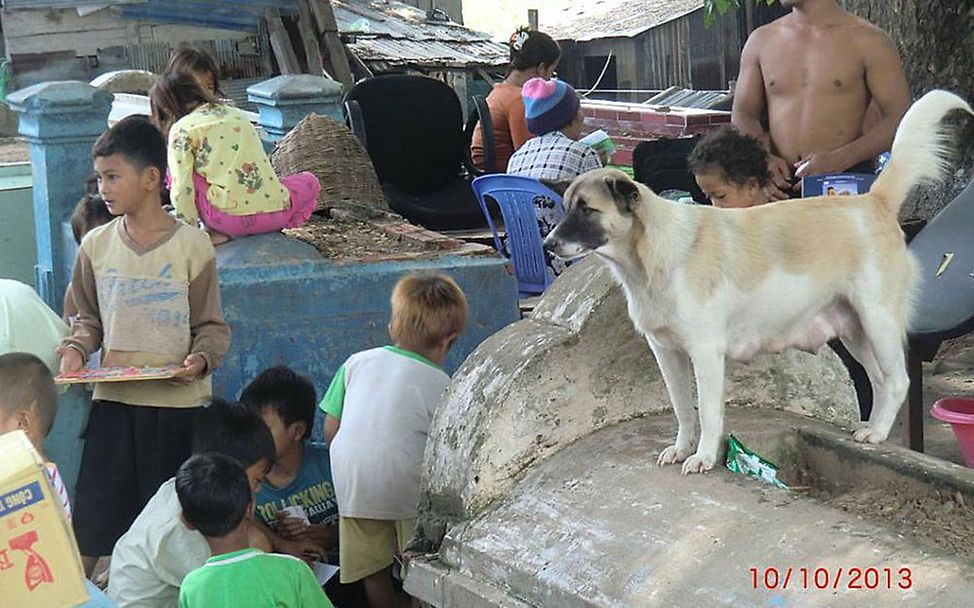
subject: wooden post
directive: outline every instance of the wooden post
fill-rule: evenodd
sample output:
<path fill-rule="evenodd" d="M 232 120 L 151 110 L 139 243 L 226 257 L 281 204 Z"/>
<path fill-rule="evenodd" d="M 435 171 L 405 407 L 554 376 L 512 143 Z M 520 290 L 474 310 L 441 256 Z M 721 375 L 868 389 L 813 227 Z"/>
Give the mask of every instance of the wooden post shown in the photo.
<path fill-rule="evenodd" d="M 300 65 L 293 48 L 288 34 L 282 22 L 279 9 L 267 9 L 266 18 L 271 44 L 281 73 L 285 75 L 301 74 Z"/>
<path fill-rule="evenodd" d="M 539 14 L 537 9 L 528 9 L 528 15 L 529 29 L 533 31 L 537 31 L 539 26 Z"/>
<path fill-rule="evenodd" d="M 309 73 L 319 76 L 323 73 L 324 67 L 322 55 L 316 26 L 312 16 L 310 7 L 307 0 L 297 0 L 297 6 L 299 14 L 298 26 L 307 59 L 308 69 Z"/>
<path fill-rule="evenodd" d="M 342 83 L 347 91 L 354 85 L 354 81 L 346 54 L 344 45 L 341 39 L 330 0 L 310 0 L 310 5 L 317 23 L 318 30 L 324 42 L 325 49 L 331 69 L 331 73 Z"/>

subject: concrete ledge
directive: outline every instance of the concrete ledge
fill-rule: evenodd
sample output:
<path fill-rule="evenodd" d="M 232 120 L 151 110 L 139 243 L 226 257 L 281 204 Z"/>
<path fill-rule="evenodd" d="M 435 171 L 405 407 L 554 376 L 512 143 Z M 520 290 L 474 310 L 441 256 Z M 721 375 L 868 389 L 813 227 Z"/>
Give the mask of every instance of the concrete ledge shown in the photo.
<path fill-rule="evenodd" d="M 908 524 L 896 521 L 886 524 L 856 511 L 842 511 L 800 492 L 782 490 L 719 468 L 705 475 L 682 476 L 678 466 L 656 467 L 654 454 L 666 444 L 667 416 L 656 415 L 606 428 L 580 440 L 531 470 L 511 491 L 472 520 L 452 528 L 441 545 L 433 594 L 429 572 L 406 584 L 437 608 L 464 608 L 450 587 L 468 579 L 505 594 L 500 601 L 486 593 L 476 605 L 501 606 L 512 600 L 540 607 L 573 608 L 647 606 L 914 606 L 935 607 L 968 605 L 974 591 L 969 562 L 933 537 L 914 537 Z M 827 461 L 837 455 L 853 473 L 846 476 L 858 489 L 880 492 L 887 487 L 904 488 L 899 461 L 912 465 L 931 458 L 909 454 L 900 446 L 861 446 L 832 426 L 788 413 L 736 410 L 728 415 L 728 426 L 756 451 L 772 458 L 816 449 Z M 948 506 L 955 492 L 969 502 L 974 492 L 974 471 L 941 463 L 937 480 L 907 476 L 931 495 L 943 496 Z M 851 568 L 882 572 L 882 583 L 856 589 Z M 778 582 L 753 585 L 751 568 L 778 570 Z M 799 475 L 800 467 L 791 462 L 782 468 L 785 476 Z M 900 586 L 900 568 L 910 570 L 910 585 Z M 828 574 L 828 584 L 813 582 L 817 568 Z M 809 436 L 827 443 L 823 449 L 810 446 Z M 792 568 L 788 589 L 782 587 L 787 569 Z M 869 468 L 884 469 L 894 475 L 865 472 Z M 890 569 L 891 584 L 886 584 L 886 569 Z M 825 461 L 823 472 L 836 465 Z"/>
<path fill-rule="evenodd" d="M 433 556 L 414 559 L 410 564 L 404 588 L 410 595 L 436 607 L 455 606 L 466 608 L 530 608 L 530 605 L 513 598 L 507 593 L 492 585 L 475 580 L 447 567 Z"/>
<path fill-rule="evenodd" d="M 601 428 L 653 412 L 671 411 L 659 370 L 644 339 L 636 333 L 628 317 L 624 296 L 600 261 L 590 258 L 563 273 L 541 300 L 532 317 L 508 327 L 483 342 L 458 370 L 431 425 L 427 450 L 420 527 L 428 546 L 436 547 L 450 525 L 470 519 L 510 491 L 520 475 L 573 442 Z M 854 391 L 840 360 L 826 347 L 816 355 L 794 352 L 761 357 L 748 364 L 731 366 L 726 397 L 730 406 L 784 409 L 851 428 L 857 414 Z M 666 435 L 675 434 L 675 416 Z"/>

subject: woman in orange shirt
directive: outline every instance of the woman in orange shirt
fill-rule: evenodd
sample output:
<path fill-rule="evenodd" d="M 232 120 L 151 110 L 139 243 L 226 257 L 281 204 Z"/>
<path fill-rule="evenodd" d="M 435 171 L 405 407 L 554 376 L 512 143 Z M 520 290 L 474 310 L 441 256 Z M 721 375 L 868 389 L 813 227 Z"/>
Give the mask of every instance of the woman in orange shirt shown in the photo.
<path fill-rule="evenodd" d="M 560 57 L 560 47 L 550 36 L 541 32 L 520 28 L 509 39 L 510 63 L 508 75 L 502 82 L 495 85 L 486 99 L 493 124 L 495 155 L 495 171 L 505 172 L 510 156 L 532 136 L 527 127 L 521 91 L 523 84 L 532 78 L 552 79 Z M 477 166 L 484 167 L 483 134 L 479 123 L 472 136 L 471 153 L 473 161 Z"/>

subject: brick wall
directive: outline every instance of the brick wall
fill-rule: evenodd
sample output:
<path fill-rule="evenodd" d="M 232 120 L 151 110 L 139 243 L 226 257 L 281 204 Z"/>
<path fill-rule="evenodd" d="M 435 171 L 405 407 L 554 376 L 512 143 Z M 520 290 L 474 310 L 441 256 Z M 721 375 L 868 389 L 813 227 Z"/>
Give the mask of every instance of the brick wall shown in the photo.
<path fill-rule="evenodd" d="M 592 130 L 601 128 L 608 132 L 617 148 L 612 160 L 614 164 L 632 166 L 632 151 L 639 142 L 653 139 L 686 137 L 706 132 L 730 121 L 730 112 L 723 111 L 668 107 L 605 101 L 583 100 L 582 107 L 586 126 Z"/>

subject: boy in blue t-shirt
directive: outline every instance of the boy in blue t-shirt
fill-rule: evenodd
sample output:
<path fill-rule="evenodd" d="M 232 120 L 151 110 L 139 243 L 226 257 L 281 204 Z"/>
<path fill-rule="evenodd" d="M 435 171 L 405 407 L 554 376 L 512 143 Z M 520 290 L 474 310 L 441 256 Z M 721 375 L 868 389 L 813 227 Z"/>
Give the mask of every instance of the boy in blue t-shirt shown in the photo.
<path fill-rule="evenodd" d="M 274 551 L 295 554 L 293 548 L 300 543 L 316 545 L 320 554 L 313 559 L 338 564 L 338 510 L 332 479 L 328 446 L 309 440 L 314 420 L 317 401 L 315 388 L 309 380 L 285 366 L 277 366 L 263 371 L 244 388 L 241 399 L 251 411 L 259 414 L 270 430 L 275 443 L 276 459 L 256 496 L 256 519 L 267 527 Z M 365 605 L 362 584 L 342 584 L 336 575 L 324 585 L 328 596 L 339 607 Z"/>
<path fill-rule="evenodd" d="M 263 371 L 248 384 L 241 395 L 241 400 L 252 411 L 261 416 L 273 436 L 277 458 L 256 496 L 256 516 L 283 540 L 308 539 L 328 553 L 337 549 L 338 510 L 333 487 L 327 446 L 309 441 L 314 419 L 317 393 L 309 380 L 285 366 L 277 366 Z M 301 507 L 298 511 L 289 507 Z"/>

